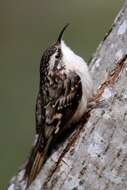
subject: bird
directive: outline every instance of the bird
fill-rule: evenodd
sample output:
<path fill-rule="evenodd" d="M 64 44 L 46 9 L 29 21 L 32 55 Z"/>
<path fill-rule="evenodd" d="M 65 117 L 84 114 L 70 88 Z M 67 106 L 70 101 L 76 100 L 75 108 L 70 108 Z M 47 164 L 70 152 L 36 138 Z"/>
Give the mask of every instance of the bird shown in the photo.
<path fill-rule="evenodd" d="M 40 76 L 39 91 L 37 96 L 35 116 L 36 120 L 36 140 L 31 151 L 29 158 L 25 167 L 25 172 L 24 176 L 27 182 L 27 189 L 35 179 L 39 173 L 43 166 L 47 158 L 47 154 L 50 146 L 61 133 L 66 129 L 66 130 L 75 123 L 79 121 L 87 109 L 88 104 L 93 94 L 93 83 L 91 75 L 87 64 L 84 59 L 79 56 L 70 49 L 63 40 L 63 35 L 65 31 L 69 24 L 66 24 L 62 29 L 56 42 L 44 51 L 40 63 Z"/>

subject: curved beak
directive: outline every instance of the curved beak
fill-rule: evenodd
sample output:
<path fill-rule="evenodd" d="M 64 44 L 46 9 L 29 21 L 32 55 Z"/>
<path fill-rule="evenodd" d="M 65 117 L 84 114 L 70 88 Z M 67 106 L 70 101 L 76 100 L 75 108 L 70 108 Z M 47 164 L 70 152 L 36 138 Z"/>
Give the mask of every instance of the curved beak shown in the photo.
<path fill-rule="evenodd" d="M 69 23 L 65 25 L 61 31 L 57 40 L 58 43 L 62 43 L 61 42 L 63 35 L 64 32 L 69 25 Z"/>

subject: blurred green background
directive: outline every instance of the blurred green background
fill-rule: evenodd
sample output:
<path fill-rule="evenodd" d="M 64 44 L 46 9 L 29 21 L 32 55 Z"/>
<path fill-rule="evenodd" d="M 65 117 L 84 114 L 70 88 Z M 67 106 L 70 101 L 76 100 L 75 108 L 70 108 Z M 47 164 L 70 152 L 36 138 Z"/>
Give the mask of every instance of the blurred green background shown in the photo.
<path fill-rule="evenodd" d="M 0 190 L 4 189 L 10 178 L 14 175 L 25 160 L 29 152 L 33 140 L 35 124 L 34 118 L 35 102 L 38 89 L 39 79 L 39 63 L 43 50 L 46 48 L 56 40 L 59 32 L 64 25 L 69 22 L 71 24 L 65 34 L 64 38 L 68 45 L 87 61 L 95 51 L 99 43 L 103 38 L 105 34 L 109 29 L 116 15 L 120 9 L 124 0 L 66 0 L 62 1 L 58 0 L 36 0 L 24 0 L 20 1 L 14 0 L 0 0 Z"/>

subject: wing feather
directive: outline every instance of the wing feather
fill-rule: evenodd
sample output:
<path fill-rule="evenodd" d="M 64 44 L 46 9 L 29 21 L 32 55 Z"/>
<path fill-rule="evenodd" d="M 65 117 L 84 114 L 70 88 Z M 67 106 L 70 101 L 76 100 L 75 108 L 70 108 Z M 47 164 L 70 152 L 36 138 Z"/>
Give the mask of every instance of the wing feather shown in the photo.
<path fill-rule="evenodd" d="M 81 99 L 82 93 L 82 89 L 80 77 L 74 72 L 71 72 L 67 74 L 62 70 L 58 70 L 56 71 L 51 71 L 48 75 L 47 77 L 48 81 L 48 90 L 47 92 L 43 94 L 43 92 L 39 92 L 37 99 L 36 106 L 36 131 L 38 135 L 38 139 L 35 144 L 32 150 L 30 157 L 26 166 L 26 169 L 25 176 L 27 179 L 27 187 L 30 185 L 40 171 L 47 157 L 47 153 L 50 146 L 50 145 L 67 124 L 72 117 L 76 110 L 78 106 Z"/>

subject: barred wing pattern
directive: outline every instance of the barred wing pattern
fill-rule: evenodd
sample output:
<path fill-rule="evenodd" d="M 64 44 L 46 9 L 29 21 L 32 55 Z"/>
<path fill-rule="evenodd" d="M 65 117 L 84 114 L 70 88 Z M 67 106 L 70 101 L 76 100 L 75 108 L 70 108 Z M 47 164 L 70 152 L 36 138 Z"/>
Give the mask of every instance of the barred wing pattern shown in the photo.
<path fill-rule="evenodd" d="M 48 74 L 47 76 L 48 86 L 46 87 L 44 92 L 39 92 L 39 94 L 37 98 L 36 113 L 36 131 L 38 135 L 38 138 L 31 152 L 30 157 L 26 166 L 25 178 L 27 178 L 27 187 L 30 185 L 40 171 L 47 157 L 47 153 L 49 149 L 51 142 L 53 142 L 59 135 L 68 125 L 70 121 L 78 106 L 82 96 L 82 89 L 80 77 L 74 72 L 70 71 L 69 73 L 66 73 L 64 68 L 60 69 L 56 69 L 55 71 L 51 70 Z"/>

